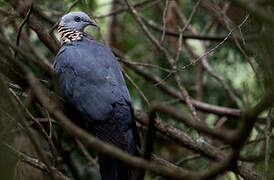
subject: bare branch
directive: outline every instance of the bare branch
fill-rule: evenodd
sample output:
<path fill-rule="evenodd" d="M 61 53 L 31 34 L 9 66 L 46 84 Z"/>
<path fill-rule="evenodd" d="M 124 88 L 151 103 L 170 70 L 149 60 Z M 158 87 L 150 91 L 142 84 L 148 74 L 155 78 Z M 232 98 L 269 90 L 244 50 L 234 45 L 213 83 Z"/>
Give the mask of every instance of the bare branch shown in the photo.
<path fill-rule="evenodd" d="M 15 149 L 11 146 L 7 144 L 1 143 L 4 145 L 8 148 L 9 148 L 10 152 L 11 152 L 21 161 L 27 164 L 28 164 L 34 168 L 38 169 L 44 172 L 49 173 L 49 171 L 46 165 L 38 159 L 31 157 L 22 152 L 20 152 Z M 62 172 L 58 171 L 55 168 L 56 173 L 58 177 L 58 180 L 70 180 L 70 178 L 66 177 Z M 53 166 L 52 168 L 54 168 Z"/>

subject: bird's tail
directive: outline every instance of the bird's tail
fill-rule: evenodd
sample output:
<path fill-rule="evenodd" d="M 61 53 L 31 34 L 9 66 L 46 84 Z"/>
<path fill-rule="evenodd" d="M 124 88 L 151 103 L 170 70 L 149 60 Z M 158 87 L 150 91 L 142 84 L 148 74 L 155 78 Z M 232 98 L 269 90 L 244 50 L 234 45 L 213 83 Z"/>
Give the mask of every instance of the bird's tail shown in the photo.
<path fill-rule="evenodd" d="M 99 160 L 100 172 L 102 179 L 103 180 L 130 180 L 134 175 L 136 171 L 136 168 L 134 168 L 112 157 L 102 153 L 99 153 L 99 157 L 98 155 Z M 125 136 L 128 141 L 128 145 L 127 148 L 122 148 L 124 147 L 120 144 L 114 144 L 117 146 L 125 150 L 129 153 L 136 156 L 140 156 L 139 155 L 137 147 L 140 147 L 139 142 L 139 137 L 137 133 L 136 127 L 135 127 L 128 130 Z M 106 138 L 103 139 L 106 140 Z"/>
<path fill-rule="evenodd" d="M 114 145 L 133 155 L 138 156 L 139 156 L 138 149 L 136 148 L 140 147 L 140 140 L 135 125 L 133 128 L 129 128 L 122 138 L 119 134 L 120 131 L 116 132 L 115 129 L 112 124 L 108 123 L 96 123 L 98 124 L 93 124 L 92 128 L 90 127 L 89 131 L 95 130 L 96 136 L 100 139 L 106 142 Z M 133 176 L 135 174 L 136 168 L 134 168 L 110 156 L 103 153 L 99 153 L 98 156 L 99 164 L 100 168 L 100 172 L 102 180 L 130 180 Z"/>
<path fill-rule="evenodd" d="M 140 139 L 137 130 L 136 125 L 133 119 L 133 113 L 129 106 L 121 105 L 117 104 L 114 108 L 114 116 L 110 120 L 102 122 L 98 122 L 92 126 L 95 130 L 96 136 L 102 140 L 116 146 L 132 155 L 139 156 L 138 149 L 140 146 Z M 99 153 L 99 157 L 100 173 L 103 180 L 130 180 L 134 176 L 136 169 L 112 157 L 102 153 Z"/>
<path fill-rule="evenodd" d="M 99 164 L 101 168 L 100 167 L 100 172 L 102 179 L 103 180 L 130 180 L 133 175 L 134 175 L 136 170 L 133 168 L 114 158 L 104 154 L 100 153 L 99 154 Z"/>

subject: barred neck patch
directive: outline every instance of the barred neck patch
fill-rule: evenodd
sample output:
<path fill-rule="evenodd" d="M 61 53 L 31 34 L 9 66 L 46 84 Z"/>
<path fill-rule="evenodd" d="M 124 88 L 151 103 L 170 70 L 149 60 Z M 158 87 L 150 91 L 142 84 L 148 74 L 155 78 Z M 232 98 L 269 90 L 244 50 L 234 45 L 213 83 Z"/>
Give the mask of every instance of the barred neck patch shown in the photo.
<path fill-rule="evenodd" d="M 77 40 L 81 40 L 83 37 L 83 32 L 78 31 L 76 30 L 72 30 L 64 26 L 59 26 L 58 28 L 58 32 L 63 42 L 65 43 Z"/>

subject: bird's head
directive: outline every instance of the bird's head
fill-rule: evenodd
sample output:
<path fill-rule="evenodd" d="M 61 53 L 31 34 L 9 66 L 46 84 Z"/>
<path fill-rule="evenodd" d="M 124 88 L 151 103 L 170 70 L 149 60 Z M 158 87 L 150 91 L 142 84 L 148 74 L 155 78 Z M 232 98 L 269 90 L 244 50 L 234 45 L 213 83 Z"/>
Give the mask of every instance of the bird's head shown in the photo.
<path fill-rule="evenodd" d="M 90 25 L 94 26 L 98 26 L 97 25 L 94 20 L 89 17 L 86 13 L 82 12 L 70 12 L 62 17 L 60 21 L 59 26 L 65 27 L 72 30 L 80 31 L 82 32 L 86 26 Z"/>

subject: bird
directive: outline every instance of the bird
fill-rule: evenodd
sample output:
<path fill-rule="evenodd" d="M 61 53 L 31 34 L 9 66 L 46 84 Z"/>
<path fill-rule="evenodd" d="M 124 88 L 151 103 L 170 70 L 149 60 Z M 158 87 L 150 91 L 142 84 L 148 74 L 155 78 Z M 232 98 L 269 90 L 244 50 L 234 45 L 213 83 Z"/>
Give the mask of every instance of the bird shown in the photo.
<path fill-rule="evenodd" d="M 139 136 L 133 114 L 133 104 L 124 78 L 118 62 L 116 58 L 109 47 L 96 40 L 91 36 L 84 32 L 85 27 L 90 26 L 98 26 L 93 18 L 82 12 L 70 12 L 62 17 L 58 26 L 58 32 L 62 41 L 62 46 L 57 54 L 53 64 L 54 69 L 57 74 L 59 81 L 59 91 L 60 95 L 72 110 L 71 112 L 78 112 L 72 121 L 78 123 L 88 124 L 88 130 L 98 138 L 119 148 L 135 156 L 139 156 L 138 150 L 141 145 Z M 125 164 L 117 159 L 98 151 L 98 160 L 100 169 L 100 173 L 102 180 L 128 180 L 132 178 L 137 170 L 130 166 Z"/>

